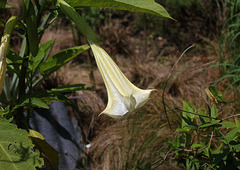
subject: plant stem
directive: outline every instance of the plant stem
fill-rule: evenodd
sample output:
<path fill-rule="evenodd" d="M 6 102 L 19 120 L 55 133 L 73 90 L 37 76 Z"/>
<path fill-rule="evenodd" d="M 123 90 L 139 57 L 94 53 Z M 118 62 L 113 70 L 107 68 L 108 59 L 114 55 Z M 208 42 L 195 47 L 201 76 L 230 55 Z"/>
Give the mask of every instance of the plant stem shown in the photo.
<path fill-rule="evenodd" d="M 95 90 L 95 80 L 93 70 L 93 64 L 92 63 L 90 51 L 88 51 L 88 58 L 89 72 L 89 76 L 91 85 L 94 90 Z"/>
<path fill-rule="evenodd" d="M 181 55 L 175 63 L 169 75 L 168 76 L 163 88 L 162 98 L 162 102 L 164 107 L 164 111 L 168 124 L 170 129 L 172 130 L 172 129 L 169 118 L 167 112 L 166 107 L 165 100 L 164 96 L 167 85 L 168 82 L 176 66 L 185 53 L 191 48 L 195 46 L 193 45 L 190 46 L 186 49 L 185 49 Z"/>
<path fill-rule="evenodd" d="M 18 98 L 21 99 L 21 97 L 25 94 L 26 84 L 25 85 L 26 73 L 27 69 L 26 65 L 28 62 L 28 57 L 27 59 L 24 55 L 24 58 L 22 64 L 21 70 L 19 78 L 19 83 L 18 90 L 19 88 L 18 94 Z M 22 106 L 21 108 L 17 109 L 16 114 L 15 112 L 15 116 L 16 126 L 17 124 L 18 128 L 21 128 L 26 129 L 24 128 L 28 127 L 27 122 L 24 118 L 23 110 L 24 111 L 23 107 Z"/>
<path fill-rule="evenodd" d="M 146 14 L 142 14 L 144 15 L 144 55 L 146 56 L 144 56 L 146 59 L 148 50 L 147 47 L 147 21 Z"/>

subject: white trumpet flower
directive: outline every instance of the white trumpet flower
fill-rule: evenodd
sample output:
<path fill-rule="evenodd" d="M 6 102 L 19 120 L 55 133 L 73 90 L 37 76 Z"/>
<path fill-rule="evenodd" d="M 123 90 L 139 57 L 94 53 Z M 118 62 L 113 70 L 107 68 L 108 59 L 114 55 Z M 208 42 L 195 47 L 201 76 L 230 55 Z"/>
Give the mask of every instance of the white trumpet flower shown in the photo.
<path fill-rule="evenodd" d="M 0 48 L 0 95 L 2 92 L 3 87 L 6 71 L 6 57 L 7 49 L 6 49 L 9 42 L 8 43 L 8 38 L 9 37 L 6 36 L 2 37 Z"/>
<path fill-rule="evenodd" d="M 111 116 L 109 117 L 118 118 L 144 105 L 148 100 L 150 95 L 153 90 L 143 90 L 138 88 L 131 83 L 125 76 L 121 71 L 114 61 L 111 58 L 101 47 L 96 44 L 90 42 L 90 45 L 94 55 L 96 62 L 101 74 L 105 84 L 107 90 L 108 98 L 108 102 L 107 106 L 104 111 L 103 110 L 101 114 L 105 114 Z"/>
<path fill-rule="evenodd" d="M 3 35 L 1 39 L 0 50 L 0 93 L 1 95 L 4 83 L 6 72 L 6 56 L 9 50 L 10 37 L 14 28 L 15 28 L 17 20 L 17 17 L 12 15 L 5 25 L 5 27 Z"/>

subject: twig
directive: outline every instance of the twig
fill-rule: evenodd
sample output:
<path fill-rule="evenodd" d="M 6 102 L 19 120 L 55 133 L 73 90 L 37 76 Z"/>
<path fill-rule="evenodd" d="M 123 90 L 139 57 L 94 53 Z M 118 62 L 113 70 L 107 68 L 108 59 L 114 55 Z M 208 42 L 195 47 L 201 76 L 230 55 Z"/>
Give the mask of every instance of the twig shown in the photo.
<path fill-rule="evenodd" d="M 207 145 L 202 148 L 196 150 L 199 151 L 200 151 L 208 147 L 211 142 L 213 138 L 213 135 L 214 131 L 212 131 L 210 139 Z"/>
<path fill-rule="evenodd" d="M 144 19 L 143 17 L 144 22 L 143 20 L 144 24 L 144 53 L 146 58 L 148 58 L 147 55 L 148 50 L 147 47 L 148 49 L 147 44 L 147 21 L 146 14 L 143 14 L 144 16 L 143 15 Z"/>
<path fill-rule="evenodd" d="M 172 149 L 170 149 L 167 153 L 164 158 L 157 161 L 150 166 L 152 167 L 150 168 L 155 169 L 162 165 L 163 163 L 171 153 Z M 160 163 L 159 164 L 159 162 L 160 162 Z M 156 167 L 153 167 L 154 166 Z"/>
<path fill-rule="evenodd" d="M 180 57 L 178 59 L 175 63 L 169 75 L 168 76 L 166 81 L 164 85 L 162 97 L 162 101 L 164 108 L 164 112 L 166 116 L 167 121 L 170 129 L 172 130 L 171 124 L 170 123 L 169 118 L 167 114 L 165 100 L 164 101 L 164 96 L 167 84 L 176 66 L 180 60 L 187 51 L 193 47 L 195 46 L 193 45 L 191 45 L 191 46 L 184 50 Z"/>
<path fill-rule="evenodd" d="M 221 119 L 221 121 L 234 117 L 240 116 L 240 114 L 235 114 L 237 115 L 234 115 Z"/>
<path fill-rule="evenodd" d="M 218 60 L 214 60 L 212 61 L 211 61 L 207 63 L 203 64 L 199 66 L 192 67 L 182 71 L 178 71 L 181 73 L 184 72 L 198 69 L 204 67 L 208 65 L 210 65 Z"/>
<path fill-rule="evenodd" d="M 89 76 L 91 85 L 94 90 L 95 90 L 96 86 L 94 75 L 93 70 L 93 64 L 91 58 L 91 54 L 89 50 L 88 51 L 88 56 L 87 54 L 89 69 Z"/>
<path fill-rule="evenodd" d="M 215 168 L 214 168 L 210 165 L 208 163 L 204 163 L 202 166 L 208 165 L 206 166 L 208 166 L 212 169 L 215 170 Z M 204 168 L 204 169 L 205 170 L 207 167 Z"/>
<path fill-rule="evenodd" d="M 165 161 L 170 153 L 171 153 L 172 149 L 170 149 L 167 153 L 165 157 L 164 156 L 164 161 Z"/>
<path fill-rule="evenodd" d="M 197 113 L 195 113 L 183 110 L 178 108 L 175 108 L 170 110 L 177 110 L 188 113 L 193 114 L 199 116 L 213 119 L 217 120 L 221 120 L 210 116 L 200 115 Z"/>

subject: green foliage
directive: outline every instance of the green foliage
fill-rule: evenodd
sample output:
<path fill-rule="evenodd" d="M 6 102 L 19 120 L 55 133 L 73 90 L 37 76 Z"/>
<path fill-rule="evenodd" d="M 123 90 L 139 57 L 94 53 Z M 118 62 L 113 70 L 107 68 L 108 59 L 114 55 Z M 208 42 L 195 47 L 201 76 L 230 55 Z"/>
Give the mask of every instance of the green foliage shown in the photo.
<path fill-rule="evenodd" d="M 85 88 L 85 85 L 83 84 L 76 84 L 74 85 L 64 86 L 56 88 L 51 89 L 52 92 L 56 92 L 69 93 L 74 91 L 87 90 L 93 90 L 90 88 Z"/>
<path fill-rule="evenodd" d="M 0 9 L 3 8 L 11 8 L 11 5 L 10 7 L 7 3 L 6 5 L 6 0 L 1 0 L 0 3 Z"/>
<path fill-rule="evenodd" d="M 93 7 L 85 7 L 87 8 L 82 8 L 81 10 L 81 14 L 82 16 L 86 21 L 94 30 L 97 29 L 98 25 L 99 27 L 101 22 L 102 23 L 104 20 L 105 19 L 103 14 L 101 12 L 99 8 Z"/>
<path fill-rule="evenodd" d="M 41 45 L 40 44 L 39 50 L 37 55 L 35 56 L 30 55 L 29 59 L 29 63 L 28 67 L 29 71 L 38 71 L 37 66 L 38 68 L 40 64 L 44 61 L 45 61 L 48 56 L 49 52 L 50 52 L 55 40 L 53 40 L 55 39 L 51 40 Z M 38 73 L 34 72 L 34 75 Z"/>
<path fill-rule="evenodd" d="M 213 66 L 219 66 L 220 69 L 223 75 L 220 79 L 215 82 L 218 83 L 226 79 L 230 79 L 231 83 L 226 90 L 231 87 L 236 87 L 236 90 L 239 94 L 240 78 L 240 51 L 239 47 L 240 43 L 240 23 L 239 25 L 240 17 L 240 4 L 238 0 L 229 0 L 227 1 L 228 5 L 228 9 L 229 13 L 227 18 L 224 23 L 224 26 L 222 31 L 220 49 L 220 59 L 219 62 L 221 63 Z M 231 56 L 229 57 L 224 57 L 226 56 Z"/>
<path fill-rule="evenodd" d="M 235 169 L 240 169 L 239 153 L 240 155 L 240 135 L 239 122 L 237 118 L 235 118 L 235 123 L 228 121 L 224 121 L 228 119 L 222 119 L 219 117 L 217 105 L 213 104 L 210 109 L 204 108 L 200 108 L 196 109 L 193 105 L 189 103 L 184 101 L 183 103 L 182 122 L 182 126 L 176 130 L 176 139 L 173 141 L 169 141 L 170 145 L 170 149 L 174 159 L 180 164 L 184 164 L 187 169 L 222 169 L 226 168 Z M 211 91 L 214 98 L 218 99 L 221 94 L 215 88 L 211 87 Z M 226 101 L 222 96 L 220 101 Z"/>
<path fill-rule="evenodd" d="M 0 118 L 0 169 L 22 170 L 27 169 L 31 170 L 31 169 L 35 170 L 35 167 L 40 167 L 43 165 L 43 161 L 39 156 L 39 151 L 33 149 L 34 146 L 30 141 L 28 137 L 28 133 L 24 130 L 20 129 L 18 129 L 16 125 L 12 124 L 7 120 Z"/>
<path fill-rule="evenodd" d="M 43 63 L 39 65 L 39 74 L 41 73 L 45 75 L 49 75 L 51 73 L 56 70 L 70 60 L 88 49 L 89 49 L 89 46 L 83 45 L 84 46 L 75 47 L 64 50 L 54 55 L 49 58 Z"/>
<path fill-rule="evenodd" d="M 96 0 L 66 0 L 66 2 L 70 4 L 72 6 L 77 8 L 80 7 L 86 6 L 91 7 L 89 6 L 98 7 L 109 8 L 113 9 L 126 10 L 128 11 L 143 12 L 158 15 L 172 19 L 170 15 L 167 12 L 161 5 L 157 3 L 153 0 L 140 0 L 136 1 L 132 0 L 104 0 L 100 1 Z"/>
<path fill-rule="evenodd" d="M 216 100 L 220 103 L 226 103 L 226 102 L 223 96 L 217 89 L 215 86 L 210 86 L 209 89 L 212 94 Z"/>
<path fill-rule="evenodd" d="M 45 158 L 45 162 L 47 163 L 48 167 L 52 167 L 54 169 L 58 169 L 58 167 L 59 153 L 48 144 L 42 135 L 38 132 L 33 130 L 29 130 L 29 136 L 36 147 L 40 149 L 42 153 L 41 153 L 44 158 Z"/>
<path fill-rule="evenodd" d="M 6 0 L 2 0 L 1 2 L 0 0 L 0 8 L 5 8 L 6 4 Z"/>
<path fill-rule="evenodd" d="M 39 91 L 39 87 L 42 81 L 49 75 L 61 67 L 70 60 L 89 49 L 89 45 L 84 45 L 68 48 L 50 56 L 49 55 L 54 44 L 54 39 L 40 45 L 41 38 L 45 30 L 60 17 L 60 14 L 65 14 L 70 20 L 74 22 L 82 35 L 86 38 L 88 42 L 98 42 L 99 38 L 84 19 L 78 14 L 74 8 L 80 6 L 85 8 L 88 7 L 94 15 L 89 18 L 85 15 L 84 17 L 94 25 L 94 17 L 99 17 L 99 12 L 96 7 L 102 7 L 150 13 L 170 18 L 170 16 L 163 7 L 152 0 L 150 1 L 125 1 L 103 1 L 99 3 L 98 1 L 75 1 L 53 0 L 49 1 L 43 0 L 23 0 L 21 7 L 22 16 L 18 18 L 14 15 L 6 22 L 0 18 L 1 26 L 5 26 L 0 48 L 1 52 L 0 69 L 1 67 L 0 84 L 3 85 L 3 91 L 0 96 L 0 169 L 35 169 L 35 167 L 42 168 L 43 160 L 39 158 L 39 151 L 44 159 L 44 163 L 49 168 L 58 169 L 58 154 L 54 149 L 50 147 L 41 134 L 30 129 L 28 124 L 32 111 L 36 108 L 40 108 L 49 109 L 49 105 L 53 101 L 61 101 L 69 104 L 73 104 L 66 98 L 65 94 L 73 91 L 82 90 L 93 90 L 89 88 L 86 88 L 84 84 L 78 84 L 60 87 Z M 21 49 L 19 53 L 15 53 L 13 50 L 9 50 L 9 44 L 12 31 L 18 32 L 22 39 Z M 0 1 L 0 8 L 7 8 L 11 7 L 6 4 L 6 0 Z M 16 125 L 10 123 L 7 119 L 15 121 Z M 31 144 L 28 135 L 30 136 L 31 140 L 35 145 Z M 25 128 L 27 131 L 20 129 Z"/>
<path fill-rule="evenodd" d="M 63 13 L 73 21 L 76 25 L 81 34 L 83 34 L 85 38 L 89 41 L 93 42 L 97 42 L 99 41 L 98 37 L 95 33 L 82 17 L 77 13 L 73 7 L 68 4 L 63 0 L 58 0 L 59 5 Z"/>
<path fill-rule="evenodd" d="M 15 109 L 26 106 L 31 107 L 36 107 L 48 109 L 49 108 L 47 104 L 42 100 L 38 98 L 30 97 L 31 98 L 27 98 L 24 100 L 19 102 L 13 109 L 13 110 L 17 110 Z"/>
<path fill-rule="evenodd" d="M 34 8 L 32 2 L 33 1 L 25 0 L 24 0 L 23 7 L 23 20 L 25 21 L 26 25 L 27 38 L 27 42 L 29 47 L 29 49 L 32 55 L 36 56 L 38 52 L 39 39 L 38 38 L 37 21 Z"/>
<path fill-rule="evenodd" d="M 146 27 L 149 33 L 152 38 L 158 37 L 160 36 L 165 38 L 174 42 L 174 44 L 178 44 L 178 48 L 185 48 L 187 39 L 185 38 L 189 36 L 182 35 L 182 33 L 179 37 L 179 32 L 185 32 L 185 34 L 192 34 L 191 38 L 196 38 L 195 35 L 198 34 L 202 35 L 205 29 L 210 33 L 208 28 L 205 24 L 200 26 L 205 28 L 201 31 L 203 32 L 198 32 L 200 25 L 192 22 L 198 20 L 198 18 L 205 20 L 208 15 L 206 9 L 210 8 L 201 0 L 156 0 L 157 3 L 164 5 L 165 9 L 170 12 L 171 16 L 178 21 L 167 20 L 167 18 L 159 17 L 155 15 L 147 14 L 142 13 L 136 16 L 134 21 L 137 27 L 142 30 Z M 192 39 L 188 41 L 193 42 L 195 40 Z M 189 30 L 186 33 L 185 30 Z M 202 25 L 203 23 L 198 22 Z"/>
<path fill-rule="evenodd" d="M 165 5 L 170 6 L 177 6 L 186 8 L 190 8 L 192 5 L 196 4 L 201 7 L 203 7 L 203 4 L 201 0 L 168 0 Z M 161 3 L 161 0 L 160 1 Z"/>

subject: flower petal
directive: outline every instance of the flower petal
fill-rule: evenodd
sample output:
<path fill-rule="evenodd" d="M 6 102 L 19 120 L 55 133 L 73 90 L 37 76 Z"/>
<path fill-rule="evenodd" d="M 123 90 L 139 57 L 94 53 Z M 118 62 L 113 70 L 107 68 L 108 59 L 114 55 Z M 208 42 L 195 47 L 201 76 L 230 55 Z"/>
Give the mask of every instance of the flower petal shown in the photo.
<path fill-rule="evenodd" d="M 0 47 L 0 94 L 2 93 L 2 89 L 3 89 L 4 82 L 6 71 L 6 50 L 7 52 L 6 47 L 8 42 L 6 37 L 2 37 L 2 39 Z"/>
<path fill-rule="evenodd" d="M 97 65 L 99 69 L 107 89 L 108 97 L 108 103 L 106 109 L 100 114 L 106 114 L 112 117 L 117 118 L 140 107 L 145 104 L 148 100 L 149 97 L 152 90 L 143 90 L 138 88 L 131 83 L 125 76 L 121 71 L 114 61 L 111 58 L 101 47 L 96 44 L 90 42 L 90 45 L 93 51 L 94 56 L 96 60 Z"/>

